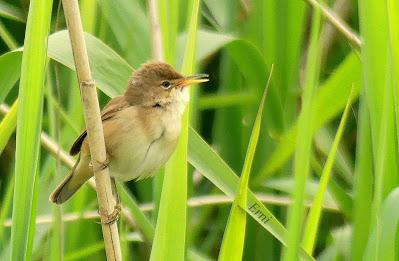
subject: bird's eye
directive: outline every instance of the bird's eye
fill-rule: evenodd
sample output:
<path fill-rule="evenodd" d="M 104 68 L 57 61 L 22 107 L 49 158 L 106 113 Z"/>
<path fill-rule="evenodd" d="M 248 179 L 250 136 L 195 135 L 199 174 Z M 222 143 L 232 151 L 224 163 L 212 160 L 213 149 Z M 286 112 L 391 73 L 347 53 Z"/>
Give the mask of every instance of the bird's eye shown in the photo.
<path fill-rule="evenodd" d="M 170 88 L 171 84 L 170 81 L 163 81 L 161 84 L 162 88 L 166 89 Z"/>

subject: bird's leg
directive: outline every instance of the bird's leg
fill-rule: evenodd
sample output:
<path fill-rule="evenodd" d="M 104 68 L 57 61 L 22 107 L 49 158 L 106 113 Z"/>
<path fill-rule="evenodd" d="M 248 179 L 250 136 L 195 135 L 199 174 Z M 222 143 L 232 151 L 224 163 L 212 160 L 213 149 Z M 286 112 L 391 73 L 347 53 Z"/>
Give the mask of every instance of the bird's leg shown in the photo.
<path fill-rule="evenodd" d="M 119 195 L 117 191 L 117 189 L 116 182 L 114 177 L 111 177 L 111 179 L 112 193 L 115 198 L 115 205 L 113 213 L 111 214 L 115 220 L 117 220 L 119 219 L 119 215 L 121 211 L 121 203 Z"/>
<path fill-rule="evenodd" d="M 99 210 L 99 214 L 106 217 L 106 219 L 107 220 L 99 222 L 102 224 L 111 224 L 115 222 L 119 219 L 119 217 L 121 210 L 121 205 L 119 196 L 117 192 L 116 181 L 115 183 L 115 178 L 111 177 L 111 179 L 112 193 L 115 198 L 116 204 L 115 202 L 114 210 L 111 214 L 103 213 Z"/>
<path fill-rule="evenodd" d="M 111 224 L 115 222 L 119 219 L 119 215 L 121 211 L 121 207 L 119 195 L 118 196 L 115 180 L 115 178 L 111 177 L 111 182 L 112 194 L 115 198 L 115 204 L 113 212 L 109 215 L 107 211 L 103 211 L 99 208 L 98 212 L 101 217 L 105 217 L 104 221 L 98 222 L 101 224 Z M 107 159 L 103 162 L 97 162 L 97 164 L 95 168 L 92 163 L 88 164 L 93 168 L 93 172 L 95 172 L 103 170 L 108 167 L 109 163 L 109 157 L 107 153 Z"/>
<path fill-rule="evenodd" d="M 119 195 L 117 191 L 117 188 L 115 178 L 111 177 L 112 192 L 115 198 L 116 204 L 114 205 L 119 206 L 120 209 L 121 207 L 121 203 Z"/>

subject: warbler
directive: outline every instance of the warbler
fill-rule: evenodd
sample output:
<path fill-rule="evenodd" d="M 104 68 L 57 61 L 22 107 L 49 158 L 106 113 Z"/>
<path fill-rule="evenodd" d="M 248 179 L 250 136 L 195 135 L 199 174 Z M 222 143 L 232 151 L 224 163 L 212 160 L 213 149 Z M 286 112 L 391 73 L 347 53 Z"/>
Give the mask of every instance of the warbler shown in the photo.
<path fill-rule="evenodd" d="M 104 167 L 109 167 L 109 173 L 112 178 L 116 178 L 122 181 L 127 181 L 135 179 L 141 179 L 152 176 L 155 172 L 167 162 L 176 147 L 181 130 L 181 120 L 187 103 L 189 99 L 189 94 L 186 87 L 197 83 L 207 82 L 209 78 L 207 74 L 200 74 L 189 76 L 184 76 L 178 72 L 169 64 L 153 61 L 141 65 L 139 69 L 133 72 L 124 95 L 111 99 L 104 108 L 101 114 L 107 157 Z M 69 151 L 71 155 L 79 154 L 79 158 L 69 174 L 50 195 L 50 201 L 61 204 L 68 200 L 85 182 L 93 176 L 87 132 L 85 130 L 76 140 Z"/>

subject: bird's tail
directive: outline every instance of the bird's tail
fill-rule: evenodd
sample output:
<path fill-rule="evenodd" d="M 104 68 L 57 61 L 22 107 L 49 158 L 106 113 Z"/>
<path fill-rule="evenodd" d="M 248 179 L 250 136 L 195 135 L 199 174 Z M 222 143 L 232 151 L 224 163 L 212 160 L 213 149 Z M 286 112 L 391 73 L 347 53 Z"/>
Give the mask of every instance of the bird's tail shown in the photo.
<path fill-rule="evenodd" d="M 49 198 L 50 201 L 57 204 L 61 204 L 68 200 L 92 175 L 90 175 L 91 170 L 88 166 L 84 166 L 83 162 L 80 160 L 78 160 L 72 169 L 70 173 L 57 187 L 51 194 Z"/>

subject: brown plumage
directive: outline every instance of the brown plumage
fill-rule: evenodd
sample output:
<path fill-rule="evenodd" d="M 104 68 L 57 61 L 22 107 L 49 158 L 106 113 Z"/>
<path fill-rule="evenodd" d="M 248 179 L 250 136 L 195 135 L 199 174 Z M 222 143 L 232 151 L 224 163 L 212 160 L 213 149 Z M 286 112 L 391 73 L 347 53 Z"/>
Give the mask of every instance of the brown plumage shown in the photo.
<path fill-rule="evenodd" d="M 167 161 L 175 149 L 180 132 L 181 117 L 189 97 L 184 87 L 194 83 L 206 82 L 208 76 L 203 74 L 186 77 L 175 71 L 170 65 L 159 62 L 150 62 L 141 66 L 138 70 L 134 71 L 129 81 L 128 87 L 123 96 L 113 98 L 104 108 L 101 115 L 103 124 L 105 144 L 109 163 L 110 176 L 125 181 L 149 177 Z M 50 196 L 50 201 L 60 204 L 69 199 L 87 180 L 93 176 L 93 172 L 90 166 L 90 153 L 86 130 L 76 140 L 69 151 L 72 156 L 79 153 L 79 158 L 69 174 Z"/>

